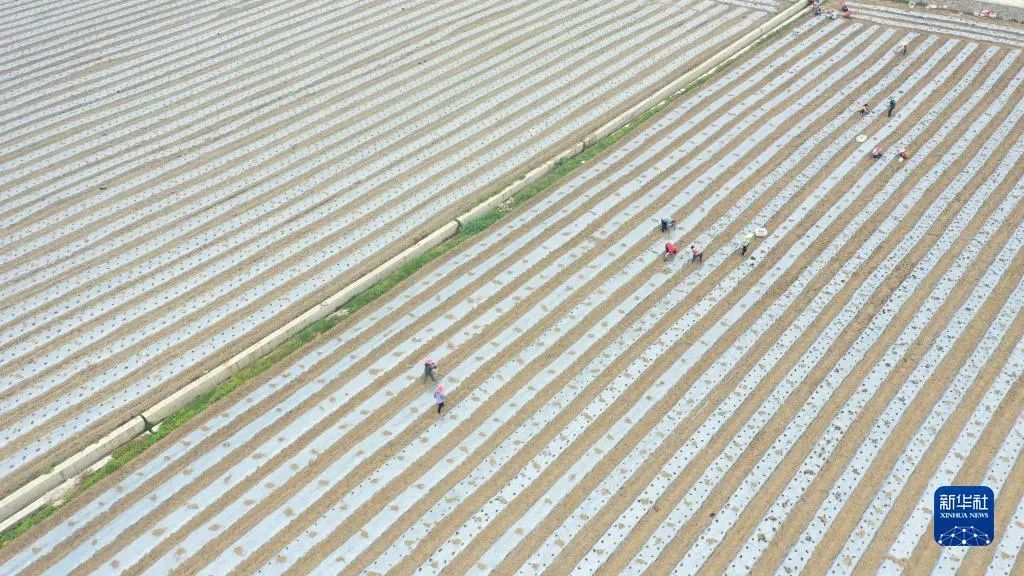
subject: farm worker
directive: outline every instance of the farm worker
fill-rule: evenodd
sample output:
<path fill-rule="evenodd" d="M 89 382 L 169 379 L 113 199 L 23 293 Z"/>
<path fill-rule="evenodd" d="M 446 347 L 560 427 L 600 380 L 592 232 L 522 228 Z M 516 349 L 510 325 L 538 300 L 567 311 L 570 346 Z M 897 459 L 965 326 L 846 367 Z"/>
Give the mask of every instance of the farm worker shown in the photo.
<path fill-rule="evenodd" d="M 661 231 L 666 232 L 675 228 L 676 223 L 674 219 L 668 218 L 662 218 L 660 222 L 661 222 Z"/>
<path fill-rule="evenodd" d="M 900 157 L 904 160 L 908 159 L 909 155 L 906 149 L 903 149 L 899 154 Z"/>
<path fill-rule="evenodd" d="M 692 243 L 690 247 L 691 255 L 691 262 L 699 261 L 702 262 L 703 250 Z"/>
<path fill-rule="evenodd" d="M 424 372 L 423 379 L 425 380 L 428 378 L 436 383 L 437 379 L 436 376 L 437 364 L 433 359 L 427 359 L 424 365 Z"/>
<path fill-rule="evenodd" d="M 895 99 L 891 97 L 888 104 L 888 117 L 892 117 L 892 115 L 895 109 L 896 105 Z"/>
<path fill-rule="evenodd" d="M 743 244 L 742 242 L 741 256 L 745 256 L 749 246 L 755 236 L 752 232 L 748 232 L 744 239 Z"/>
<path fill-rule="evenodd" d="M 869 107 L 867 103 L 864 103 L 860 110 L 860 114 L 865 117 L 870 111 Z"/>
<path fill-rule="evenodd" d="M 884 151 L 880 144 L 876 146 L 876 147 L 872 149 L 871 154 L 873 158 L 877 159 L 881 158 L 882 155 Z"/>
<path fill-rule="evenodd" d="M 816 9 L 815 7 L 814 13 L 816 16 L 820 16 L 821 15 L 823 11 L 821 6 L 820 5 L 816 5 Z"/>
<path fill-rule="evenodd" d="M 437 413 L 440 414 L 442 410 L 445 405 L 446 397 L 443 386 L 439 384 L 434 392 L 434 397 L 435 403 L 437 407 Z"/>
<path fill-rule="evenodd" d="M 677 247 L 673 242 L 669 242 L 665 244 L 665 251 L 663 256 L 663 260 L 666 261 L 670 259 L 675 257 L 677 253 Z"/>
<path fill-rule="evenodd" d="M 898 51 L 901 56 L 906 56 L 907 54 L 908 47 L 907 42 L 904 42 L 898 45 Z"/>
<path fill-rule="evenodd" d="M 841 10 L 844 12 L 848 12 L 849 10 L 849 8 L 846 2 L 844 0 L 841 5 Z"/>

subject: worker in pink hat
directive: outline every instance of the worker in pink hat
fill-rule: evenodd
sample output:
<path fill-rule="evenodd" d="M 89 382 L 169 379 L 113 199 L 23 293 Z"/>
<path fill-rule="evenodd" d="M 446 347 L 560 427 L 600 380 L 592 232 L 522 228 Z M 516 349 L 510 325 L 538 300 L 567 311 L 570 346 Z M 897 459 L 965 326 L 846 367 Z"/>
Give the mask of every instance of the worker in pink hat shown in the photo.
<path fill-rule="evenodd" d="M 427 359 L 424 365 L 424 370 L 423 379 L 425 380 L 429 378 L 432 382 L 437 382 L 436 374 L 437 368 L 437 363 L 431 359 Z"/>
<path fill-rule="evenodd" d="M 434 392 L 434 398 L 437 408 L 437 413 L 440 415 L 445 404 L 446 398 L 444 391 L 443 385 L 439 384 Z"/>

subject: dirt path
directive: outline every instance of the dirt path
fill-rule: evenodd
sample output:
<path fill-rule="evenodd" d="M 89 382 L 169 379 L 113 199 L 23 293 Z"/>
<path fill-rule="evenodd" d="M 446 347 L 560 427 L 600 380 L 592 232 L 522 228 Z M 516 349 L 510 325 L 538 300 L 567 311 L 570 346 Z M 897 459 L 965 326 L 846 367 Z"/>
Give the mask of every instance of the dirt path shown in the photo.
<path fill-rule="evenodd" d="M 485 192 L 509 181 L 522 167 L 564 148 L 767 17 L 767 13 L 696 2 L 668 7 L 622 0 L 591 11 L 584 3 L 451 3 L 443 8 L 398 4 L 334 7 L 330 18 L 304 18 L 313 5 L 286 3 L 280 21 L 267 17 L 261 43 L 248 42 L 235 59 L 228 48 L 253 31 L 223 18 L 175 31 L 183 42 L 217 51 L 216 59 L 191 50 L 138 63 L 137 84 L 106 99 L 98 86 L 72 93 L 88 105 L 64 114 L 59 94 L 41 89 L 22 109 L 36 120 L 31 131 L 12 125 L 3 180 L 18 192 L 0 215 L 10 231 L 2 238 L 5 309 L 0 310 L 0 408 L 6 423 L 0 470 L 10 490 L 49 462 L 73 452 L 133 413 L 207 371 L 472 204 Z M 95 71 L 96 86 L 124 75 L 118 67 Z M 208 44 L 217 25 L 222 25 L 220 44 Z M 198 58 L 205 64 L 201 74 L 188 64 Z M 260 72 L 238 76 L 258 60 Z"/>

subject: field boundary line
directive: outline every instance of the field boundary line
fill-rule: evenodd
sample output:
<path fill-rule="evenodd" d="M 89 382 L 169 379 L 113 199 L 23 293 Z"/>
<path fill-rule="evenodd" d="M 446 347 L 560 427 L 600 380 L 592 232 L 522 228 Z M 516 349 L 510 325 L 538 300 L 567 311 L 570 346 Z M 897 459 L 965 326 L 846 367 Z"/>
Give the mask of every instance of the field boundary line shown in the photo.
<path fill-rule="evenodd" d="M 214 401 L 337 323 L 342 318 L 334 314 L 365 293 L 367 298 L 351 307 L 357 308 L 373 300 L 426 263 L 461 243 L 465 239 L 482 231 L 500 217 L 502 205 L 532 185 L 539 185 L 522 202 L 565 175 L 557 173 L 565 162 L 588 151 L 599 152 L 662 109 L 679 94 L 697 87 L 721 68 L 810 11 L 810 2 L 798 0 L 692 69 L 605 123 L 568 148 L 533 167 L 513 182 L 379 266 L 355 280 L 328 298 L 239 353 L 127 421 L 111 432 L 17 489 L 0 500 L 0 548 L 57 509 L 51 503 L 57 489 L 75 477 L 86 476 L 81 491 L 113 472 L 165 434 L 150 434 L 151 440 L 91 473 L 91 467 L 164 421 L 174 419 L 182 423 L 204 408 L 191 406 L 207 397 Z M 251 372 L 221 392 L 218 387 L 245 372 Z"/>

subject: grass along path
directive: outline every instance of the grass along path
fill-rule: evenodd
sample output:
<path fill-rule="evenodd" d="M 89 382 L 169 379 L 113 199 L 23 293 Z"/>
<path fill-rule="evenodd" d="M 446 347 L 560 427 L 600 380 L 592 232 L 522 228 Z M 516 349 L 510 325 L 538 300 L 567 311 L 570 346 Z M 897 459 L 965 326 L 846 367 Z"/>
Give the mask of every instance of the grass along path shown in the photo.
<path fill-rule="evenodd" d="M 49 503 L 0 533 L 0 549 L 52 515 L 60 508 L 97 483 L 116 472 L 159 441 L 238 388 L 251 382 L 270 368 L 321 335 L 333 329 L 350 316 L 374 301 L 431 262 L 456 248 L 469 239 L 485 231 L 496 222 L 567 176 L 658 114 L 681 95 L 696 89 L 737 61 L 734 57 L 713 69 L 676 93 L 663 100 L 621 128 L 573 156 L 557 162 L 551 171 L 516 193 L 500 206 L 462 225 L 452 237 L 405 264 L 382 280 L 355 296 L 332 314 L 311 324 L 273 350 L 213 389 L 197 398 L 154 428 L 152 432 L 142 434 L 114 451 L 109 461 L 97 470 L 87 475 L 55 504 Z M 739 59 L 766 43 L 776 39 L 792 27 L 792 22 L 758 40 L 739 56 Z M 480 198 L 481 203 L 492 195 Z"/>

